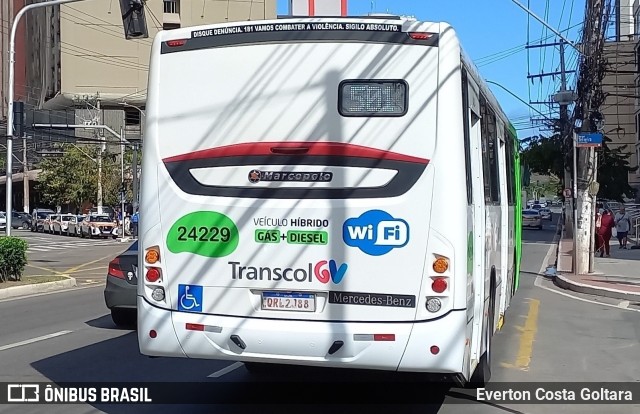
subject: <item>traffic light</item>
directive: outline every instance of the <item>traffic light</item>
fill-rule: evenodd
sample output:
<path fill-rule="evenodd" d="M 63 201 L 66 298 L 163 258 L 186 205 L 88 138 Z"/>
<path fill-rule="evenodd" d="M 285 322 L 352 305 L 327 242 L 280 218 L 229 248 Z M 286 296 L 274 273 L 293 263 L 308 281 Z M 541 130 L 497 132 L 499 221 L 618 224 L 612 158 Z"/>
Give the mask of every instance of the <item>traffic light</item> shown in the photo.
<path fill-rule="evenodd" d="M 13 112 L 14 116 L 13 121 L 13 136 L 15 137 L 22 138 L 24 134 L 25 130 L 25 119 L 24 106 L 24 102 L 18 101 L 14 101 L 13 108 Z"/>
<path fill-rule="evenodd" d="M 124 29 L 125 36 L 126 40 L 148 38 L 148 30 L 146 21 L 144 0 L 120 0 L 120 4 Z"/>

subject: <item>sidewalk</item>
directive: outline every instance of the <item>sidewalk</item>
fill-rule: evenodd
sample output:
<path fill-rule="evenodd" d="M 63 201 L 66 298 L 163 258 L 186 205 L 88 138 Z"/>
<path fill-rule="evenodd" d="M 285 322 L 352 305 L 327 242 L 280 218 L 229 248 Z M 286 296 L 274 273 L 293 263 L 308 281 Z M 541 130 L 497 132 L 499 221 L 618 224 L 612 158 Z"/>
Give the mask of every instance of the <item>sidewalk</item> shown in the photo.
<path fill-rule="evenodd" d="M 560 239 L 558 254 L 558 274 L 555 279 L 555 283 L 560 287 L 582 293 L 632 301 L 640 302 L 640 249 L 626 250 L 619 249 L 618 242 L 615 238 L 611 240 L 611 257 L 607 258 L 595 257 L 594 272 L 586 275 L 572 275 L 571 263 L 570 259 L 568 270 L 566 265 L 567 257 L 573 254 L 572 239 Z M 560 266 L 560 261 L 564 259 L 564 266 Z M 635 243 L 630 242 L 629 247 Z"/>

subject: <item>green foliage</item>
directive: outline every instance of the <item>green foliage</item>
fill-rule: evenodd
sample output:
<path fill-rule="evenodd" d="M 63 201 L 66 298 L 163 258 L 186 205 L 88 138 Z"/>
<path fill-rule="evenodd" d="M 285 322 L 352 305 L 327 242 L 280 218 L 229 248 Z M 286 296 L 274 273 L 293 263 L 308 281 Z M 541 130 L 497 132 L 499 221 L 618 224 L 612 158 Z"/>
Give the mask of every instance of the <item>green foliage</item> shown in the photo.
<path fill-rule="evenodd" d="M 552 175 L 558 177 L 564 177 L 564 144 L 559 134 L 555 134 L 550 137 L 534 136 L 523 139 L 522 142 L 524 149 L 522 153 L 523 162 L 530 168 L 532 172 L 544 175 Z"/>
<path fill-rule="evenodd" d="M 537 181 L 532 181 L 529 186 L 525 187 L 527 194 L 532 196 L 535 192 L 538 198 L 545 197 L 549 199 L 559 195 L 562 191 L 562 186 L 561 181 L 556 177 L 552 176 L 544 182 Z"/>
<path fill-rule="evenodd" d="M 13 281 L 17 281 L 21 280 L 24 269 L 27 263 L 26 251 L 28 247 L 27 242 L 21 238 L 13 237 L 0 237 L 0 282 Z"/>
<path fill-rule="evenodd" d="M 97 159 L 99 154 L 99 148 L 95 146 L 87 146 L 80 148 L 73 146 L 65 146 L 63 157 L 46 159 L 39 165 L 43 172 L 39 178 L 38 186 L 45 200 L 55 205 L 61 205 L 69 203 L 79 205 L 87 201 L 97 203 L 98 173 Z M 103 201 L 104 205 L 117 204 L 121 180 L 119 163 L 115 157 L 104 154 L 102 161 L 102 175 Z"/>
<path fill-rule="evenodd" d="M 635 195 L 635 190 L 629 186 L 628 179 L 628 174 L 637 170 L 639 166 L 630 166 L 629 161 L 630 155 L 626 145 L 618 146 L 612 148 L 609 144 L 612 140 L 605 136 L 603 147 L 598 153 L 598 175 L 597 180 L 600 184 L 600 188 L 598 193 L 598 197 L 623 202 L 623 194 L 632 199 Z"/>
<path fill-rule="evenodd" d="M 564 165 L 572 165 L 572 144 L 561 139 L 560 135 L 556 133 L 550 137 L 534 136 L 522 140 L 523 146 L 522 158 L 525 164 L 535 173 L 559 177 L 561 186 L 565 186 L 562 182 L 564 178 Z M 628 185 L 628 173 L 634 171 L 639 167 L 630 165 L 628 160 L 630 156 L 625 146 L 618 146 L 611 148 L 608 144 L 612 140 L 605 136 L 602 148 L 598 149 L 598 173 L 597 180 L 600 184 L 599 197 L 622 201 L 623 195 L 634 197 L 634 190 Z"/>

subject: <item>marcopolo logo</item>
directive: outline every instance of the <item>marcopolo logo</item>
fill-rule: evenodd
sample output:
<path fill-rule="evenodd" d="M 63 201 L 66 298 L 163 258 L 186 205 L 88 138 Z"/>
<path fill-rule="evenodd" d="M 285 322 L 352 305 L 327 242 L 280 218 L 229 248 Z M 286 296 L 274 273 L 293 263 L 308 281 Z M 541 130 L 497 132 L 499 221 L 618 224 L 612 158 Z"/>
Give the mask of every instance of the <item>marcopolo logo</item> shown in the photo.
<path fill-rule="evenodd" d="M 278 171 L 264 171 L 256 169 L 252 169 L 248 175 L 249 182 L 254 184 L 261 181 L 276 182 L 331 182 L 333 177 L 333 172 L 323 172 L 319 171 L 315 172 Z"/>
<path fill-rule="evenodd" d="M 368 255 L 377 256 L 383 255 L 389 252 L 393 249 L 405 246 L 409 240 L 409 226 L 405 220 L 395 218 L 385 211 L 379 210 L 370 210 L 355 218 L 350 218 L 345 221 L 343 225 L 343 238 L 347 246 L 356 247 Z"/>
<path fill-rule="evenodd" d="M 292 282 L 313 282 L 314 278 L 325 285 L 331 282 L 337 285 L 343 280 L 346 274 L 348 267 L 346 263 L 339 264 L 334 260 L 321 260 L 315 263 L 310 263 L 305 267 L 259 267 L 248 265 L 243 265 L 239 262 L 227 262 L 231 265 L 232 279 L 236 280 L 285 281 Z"/>

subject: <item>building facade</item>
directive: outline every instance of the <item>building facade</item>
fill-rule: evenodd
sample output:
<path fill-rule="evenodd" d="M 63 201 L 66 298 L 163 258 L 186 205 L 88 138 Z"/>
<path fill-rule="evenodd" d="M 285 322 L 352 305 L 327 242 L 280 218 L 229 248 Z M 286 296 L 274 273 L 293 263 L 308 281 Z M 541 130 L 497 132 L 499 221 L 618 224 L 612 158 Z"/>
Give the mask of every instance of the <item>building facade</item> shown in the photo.
<path fill-rule="evenodd" d="M 122 128 L 129 139 L 140 138 L 144 118 L 139 110 L 145 106 L 150 53 L 153 37 L 161 30 L 170 30 L 176 28 L 235 21 L 267 19 L 276 17 L 276 0 L 231 0 L 227 1 L 211 0 L 148 0 L 145 4 L 145 14 L 149 37 L 144 39 L 126 40 L 119 1 L 101 2 L 94 1 L 78 2 L 33 10 L 34 17 L 27 23 L 27 49 L 28 53 L 27 80 L 31 93 L 28 97 L 28 106 L 52 111 L 48 121 L 55 124 L 57 119 L 68 119 L 67 114 L 57 114 L 72 108 L 76 111 L 76 124 L 105 124 L 117 132 Z M 82 138 L 96 137 L 93 130 L 77 129 L 75 136 Z"/>
<path fill-rule="evenodd" d="M 24 101 L 28 124 L 35 123 L 86 125 L 97 124 L 107 125 L 117 133 L 123 131 L 127 140 L 140 139 L 143 128 L 149 61 L 153 37 L 161 30 L 218 23 L 276 18 L 276 0 L 148 0 L 143 3 L 149 38 L 128 41 L 125 37 L 120 0 L 108 1 L 83 1 L 31 10 L 24 15 L 16 39 L 16 55 L 15 100 Z M 50 132 L 30 129 L 24 139 L 14 139 L 14 156 L 19 159 L 26 159 L 26 168 L 18 162 L 14 162 L 13 175 L 13 205 L 16 210 L 29 210 L 29 204 L 39 203 L 27 190 L 22 193 L 22 172 L 37 169 L 39 155 L 57 142 L 99 138 L 112 143 L 117 152 L 119 139 L 111 133 L 81 128 Z M 0 90 L 0 131 L 5 135 L 8 81 L 7 67 L 9 34 L 13 18 L 18 10 L 35 0 L 0 0 L 1 46 L 0 76 L 2 83 Z M 0 188 L 0 208 L 4 203 L 4 188 Z"/>
<path fill-rule="evenodd" d="M 636 44 L 634 40 L 625 40 L 623 41 L 613 41 L 605 43 L 603 53 L 608 65 L 608 69 L 603 81 L 602 89 L 606 98 L 600 110 L 605 119 L 604 134 L 612 140 L 607 144 L 613 149 L 621 147 L 630 155 L 628 162 L 632 166 L 637 166 L 639 161 L 637 148 L 638 136 L 638 129 L 636 119 L 640 119 L 636 109 L 635 87 L 636 81 Z M 628 174 L 629 185 L 640 192 L 640 172 L 636 171 Z"/>

